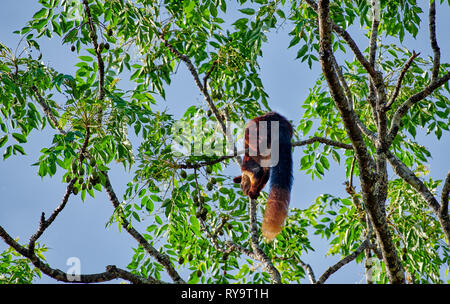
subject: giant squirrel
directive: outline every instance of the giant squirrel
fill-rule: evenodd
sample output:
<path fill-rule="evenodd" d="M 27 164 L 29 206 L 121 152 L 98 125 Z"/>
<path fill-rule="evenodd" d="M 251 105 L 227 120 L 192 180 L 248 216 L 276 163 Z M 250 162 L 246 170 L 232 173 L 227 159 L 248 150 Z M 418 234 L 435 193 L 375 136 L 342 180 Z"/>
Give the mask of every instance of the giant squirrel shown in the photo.
<path fill-rule="evenodd" d="M 293 135 L 293 128 L 290 122 L 286 118 L 275 112 L 270 112 L 262 116 L 256 117 L 247 123 L 245 131 L 245 154 L 241 167 L 242 175 L 234 178 L 233 181 L 241 184 L 241 188 L 246 196 L 247 195 L 252 199 L 256 199 L 267 182 L 270 177 L 270 190 L 262 224 L 262 233 L 266 240 L 270 241 L 275 238 L 282 229 L 283 225 L 288 213 L 288 208 L 290 200 L 290 193 L 293 181 L 292 170 L 292 151 L 291 139 Z M 274 152 L 278 152 L 277 156 Z M 271 133 L 279 131 L 278 133 Z"/>

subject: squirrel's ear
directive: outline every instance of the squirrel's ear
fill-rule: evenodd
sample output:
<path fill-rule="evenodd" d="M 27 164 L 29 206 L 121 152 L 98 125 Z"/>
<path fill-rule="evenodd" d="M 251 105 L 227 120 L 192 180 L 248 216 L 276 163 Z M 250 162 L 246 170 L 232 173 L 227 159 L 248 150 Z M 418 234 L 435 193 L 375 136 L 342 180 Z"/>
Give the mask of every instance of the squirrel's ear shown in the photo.
<path fill-rule="evenodd" d="M 238 176 L 234 178 L 233 181 L 235 183 L 241 183 L 242 177 L 240 176 Z"/>

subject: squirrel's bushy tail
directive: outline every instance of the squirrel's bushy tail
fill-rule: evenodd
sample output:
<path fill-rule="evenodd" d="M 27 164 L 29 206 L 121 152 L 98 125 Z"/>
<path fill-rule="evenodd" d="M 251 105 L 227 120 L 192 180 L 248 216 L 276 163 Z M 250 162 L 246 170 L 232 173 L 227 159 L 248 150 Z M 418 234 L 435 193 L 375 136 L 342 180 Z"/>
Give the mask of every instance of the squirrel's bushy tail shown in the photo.
<path fill-rule="evenodd" d="M 262 235 L 269 241 L 275 238 L 280 231 L 282 230 L 284 222 L 287 216 L 293 179 L 292 170 L 292 149 L 291 151 L 292 125 L 283 117 L 278 119 L 280 122 L 279 155 L 279 161 L 270 171 L 270 190 L 262 224 Z"/>
<path fill-rule="evenodd" d="M 290 193 L 285 189 L 274 187 L 272 187 L 269 195 L 266 207 L 263 221 L 262 226 L 262 233 L 266 240 L 270 241 L 276 237 L 280 233 L 283 228 L 284 222 L 288 214 L 288 209 L 290 197 Z"/>

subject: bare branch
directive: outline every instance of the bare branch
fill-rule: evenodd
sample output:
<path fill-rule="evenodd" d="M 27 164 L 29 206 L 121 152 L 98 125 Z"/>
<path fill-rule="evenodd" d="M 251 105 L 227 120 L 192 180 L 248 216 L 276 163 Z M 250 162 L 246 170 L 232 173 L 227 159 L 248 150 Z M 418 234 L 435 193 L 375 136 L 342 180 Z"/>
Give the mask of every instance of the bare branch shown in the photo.
<path fill-rule="evenodd" d="M 370 243 L 370 239 L 372 232 L 373 231 L 369 231 L 367 235 L 365 240 L 362 243 L 354 252 L 347 256 L 342 259 L 332 266 L 329 267 L 322 275 L 317 281 L 316 284 L 322 284 L 334 273 L 344 266 L 352 261 L 368 247 Z"/>
<path fill-rule="evenodd" d="M 36 256 L 33 250 L 30 250 L 20 245 L 0 226 L 0 236 L 6 243 L 23 256 L 30 260 L 33 265 L 47 275 L 56 280 L 69 283 L 94 283 L 105 282 L 120 278 L 127 280 L 135 284 L 149 284 L 164 283 L 150 276 L 148 279 L 140 277 L 129 272 L 111 265 L 106 267 L 106 271 L 102 273 L 92 274 L 80 274 L 78 278 L 74 278 L 72 274 L 68 274 L 58 269 L 51 268 L 47 263 L 43 262 L 40 258 Z"/>
<path fill-rule="evenodd" d="M 256 260 L 258 259 L 258 258 L 255 253 L 248 249 L 242 246 L 231 241 L 225 241 L 225 245 L 229 248 L 228 251 L 229 252 L 233 251 L 237 251 L 242 253 Z"/>
<path fill-rule="evenodd" d="M 410 67 L 415 58 L 419 56 L 421 54 L 419 53 L 415 53 L 415 51 L 414 50 L 411 56 L 405 64 L 402 70 L 398 79 L 393 93 L 389 101 L 386 105 L 385 110 L 389 110 L 392 105 L 395 101 L 400 91 L 403 79 L 407 71 Z"/>
<path fill-rule="evenodd" d="M 429 29 L 431 46 L 434 54 L 433 63 L 432 77 L 431 82 L 433 82 L 437 80 L 439 72 L 440 62 L 440 49 L 437 42 L 436 35 L 436 7 L 435 0 L 430 0 L 429 17 Z"/>
<path fill-rule="evenodd" d="M 449 199 L 450 189 L 450 170 L 447 174 L 443 187 L 441 195 L 441 201 L 440 214 L 442 218 L 449 223 L 450 223 L 449 215 L 448 210 Z M 448 242 L 450 243 L 450 239 Z"/>
<path fill-rule="evenodd" d="M 433 195 L 421 180 L 402 162 L 391 152 L 387 150 L 387 158 L 393 169 L 395 173 L 411 186 L 418 191 L 418 192 L 429 205 L 435 213 L 438 213 L 440 208 L 439 204 Z"/>
<path fill-rule="evenodd" d="M 108 265 L 106 268 L 107 272 L 111 273 L 119 278 L 121 278 L 130 282 L 134 284 L 166 284 L 168 283 L 154 278 L 150 276 L 147 279 L 122 269 L 116 267 L 116 266 L 112 265 Z"/>
<path fill-rule="evenodd" d="M 373 0 L 371 1 L 372 11 L 372 22 L 370 39 L 369 50 L 369 63 L 373 66 L 371 67 L 375 68 L 375 64 L 377 45 L 378 28 L 380 21 L 380 5 L 379 0 Z"/>
<path fill-rule="evenodd" d="M 301 267 L 305 270 L 308 276 L 310 281 L 312 284 L 316 284 L 317 283 L 316 280 L 314 273 L 310 265 L 303 262 L 301 259 L 297 258 L 296 259 L 299 263 Z"/>
<path fill-rule="evenodd" d="M 73 178 L 69 183 L 67 187 L 61 203 L 60 204 L 53 212 L 51 216 L 46 220 L 45 218 L 45 214 L 46 213 L 42 212 L 40 222 L 40 224 L 37 232 L 32 235 L 29 241 L 29 248 L 32 252 L 34 249 L 35 243 L 38 239 L 44 232 L 53 222 L 58 215 L 64 208 L 67 203 L 70 196 L 73 190 L 73 186 L 78 178 Z"/>
<path fill-rule="evenodd" d="M 332 56 L 332 62 L 340 83 L 345 93 L 346 98 L 350 108 L 353 109 L 353 97 L 349 87 L 342 72 L 342 69 L 337 62 L 336 58 L 335 57 L 333 53 Z M 356 112 L 354 112 L 354 119 L 362 133 L 372 140 L 373 143 L 375 143 L 377 139 L 377 136 L 367 128 L 364 124 L 360 119 Z M 373 108 L 375 108 L 375 103 L 372 104 Z"/>
<path fill-rule="evenodd" d="M 348 103 L 351 109 L 352 108 L 353 110 L 353 97 L 343 74 L 341 66 L 338 63 L 333 53 L 332 59 L 333 65 L 338 77 L 340 83 L 344 90 L 346 97 Z"/>
<path fill-rule="evenodd" d="M 313 137 L 308 139 L 299 141 L 297 142 L 293 142 L 292 145 L 293 147 L 300 146 L 308 145 L 317 142 L 336 147 L 350 150 L 354 149 L 352 145 L 339 142 L 331 140 L 326 138 L 320 137 Z"/>

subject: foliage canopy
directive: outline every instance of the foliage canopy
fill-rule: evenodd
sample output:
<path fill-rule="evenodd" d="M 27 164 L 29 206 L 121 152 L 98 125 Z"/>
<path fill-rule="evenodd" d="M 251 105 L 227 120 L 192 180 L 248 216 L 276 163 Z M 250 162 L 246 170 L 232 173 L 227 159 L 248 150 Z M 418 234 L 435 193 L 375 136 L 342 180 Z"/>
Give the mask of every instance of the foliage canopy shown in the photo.
<path fill-rule="evenodd" d="M 124 0 L 38 0 L 42 7 L 23 28 L 17 31 L 28 48 L 40 52 L 41 38 L 58 39 L 79 58 L 75 74 L 69 75 L 41 62 L 41 57 L 0 44 L 0 146 L 4 160 L 27 153 L 23 147 L 34 129 L 54 133 L 52 145 L 43 148 L 35 165 L 38 176 L 52 178 L 59 170 L 68 186 L 57 215 L 73 195 L 79 194 L 84 201 L 94 197 L 96 192 L 106 192 L 114 208 L 109 224 L 118 224 L 139 242 L 126 272 L 111 268 L 97 277 L 82 277 L 87 283 L 120 277 L 131 282 L 158 282 L 166 271 L 174 282 L 205 283 L 242 283 L 297 282 L 308 276 L 313 282 L 323 282 L 335 271 L 353 259 L 366 265 L 367 282 L 385 283 L 390 282 L 443 282 L 443 271 L 449 270 L 448 201 L 449 179 L 431 180 L 427 167 L 431 154 L 415 137 L 420 127 L 440 140 L 450 128 L 449 64 L 440 62 L 435 33 L 430 36 L 434 54 L 417 54 L 401 45 L 406 37 L 415 37 L 426 24 L 425 10 L 429 10 L 430 28 L 434 20 L 435 6 L 444 7 L 449 3 L 430 1 L 430 8 L 419 7 L 414 0 L 378 1 L 357 1 L 241 0 L 234 2 L 222 0 L 186 0 L 182 1 Z M 331 161 L 345 165 L 348 197 L 321 194 L 305 209 L 292 208 L 284 230 L 273 243 L 261 242 L 255 207 L 223 171 L 235 158 L 224 157 L 224 147 L 212 147 L 216 154 L 183 154 L 173 150 L 173 142 L 181 139 L 210 149 L 225 129 L 225 122 L 241 122 L 269 111 L 271 104 L 261 79 L 259 62 L 264 44 L 271 42 L 267 34 L 285 26 L 292 27 L 289 48 L 298 49 L 296 60 L 323 67 L 324 73 L 310 90 L 296 121 L 295 148 L 304 147 L 300 163 L 301 173 L 318 179 L 327 174 Z M 26 246 L 9 239 L 2 227 L 0 234 L 6 242 L 35 266 L 34 271 L 21 260 L 11 260 L 11 250 L 2 253 L 0 272 L 23 275 L 14 282 L 29 282 L 38 269 L 63 282 L 64 276 L 41 263 L 41 252 L 33 245 L 54 219 L 44 217 L 35 238 Z M 187 66 L 193 82 L 206 101 L 202 104 L 190 104 L 180 120 L 167 111 L 161 111 L 159 103 L 181 63 Z M 311 232 L 329 241 L 329 254 L 343 256 L 342 265 L 333 265 L 317 281 L 301 255 L 312 249 L 308 236 Z M 122 198 L 118 198 L 108 175 L 111 162 L 118 162 L 134 174 Z M 370 41 L 370 47 L 358 47 L 351 37 L 352 25 L 357 25 Z M 180 124 L 186 130 L 201 129 L 191 138 L 180 137 Z M 143 220 L 148 224 L 145 232 L 138 232 L 132 225 Z M 259 200 L 258 212 L 262 211 L 267 197 L 265 193 Z M 397 175 L 387 176 L 387 162 Z M 360 178 L 361 190 L 356 191 L 353 182 Z M 184 279 L 177 273 L 180 269 L 189 274 Z M 442 189 L 440 203 L 434 196 Z"/>

